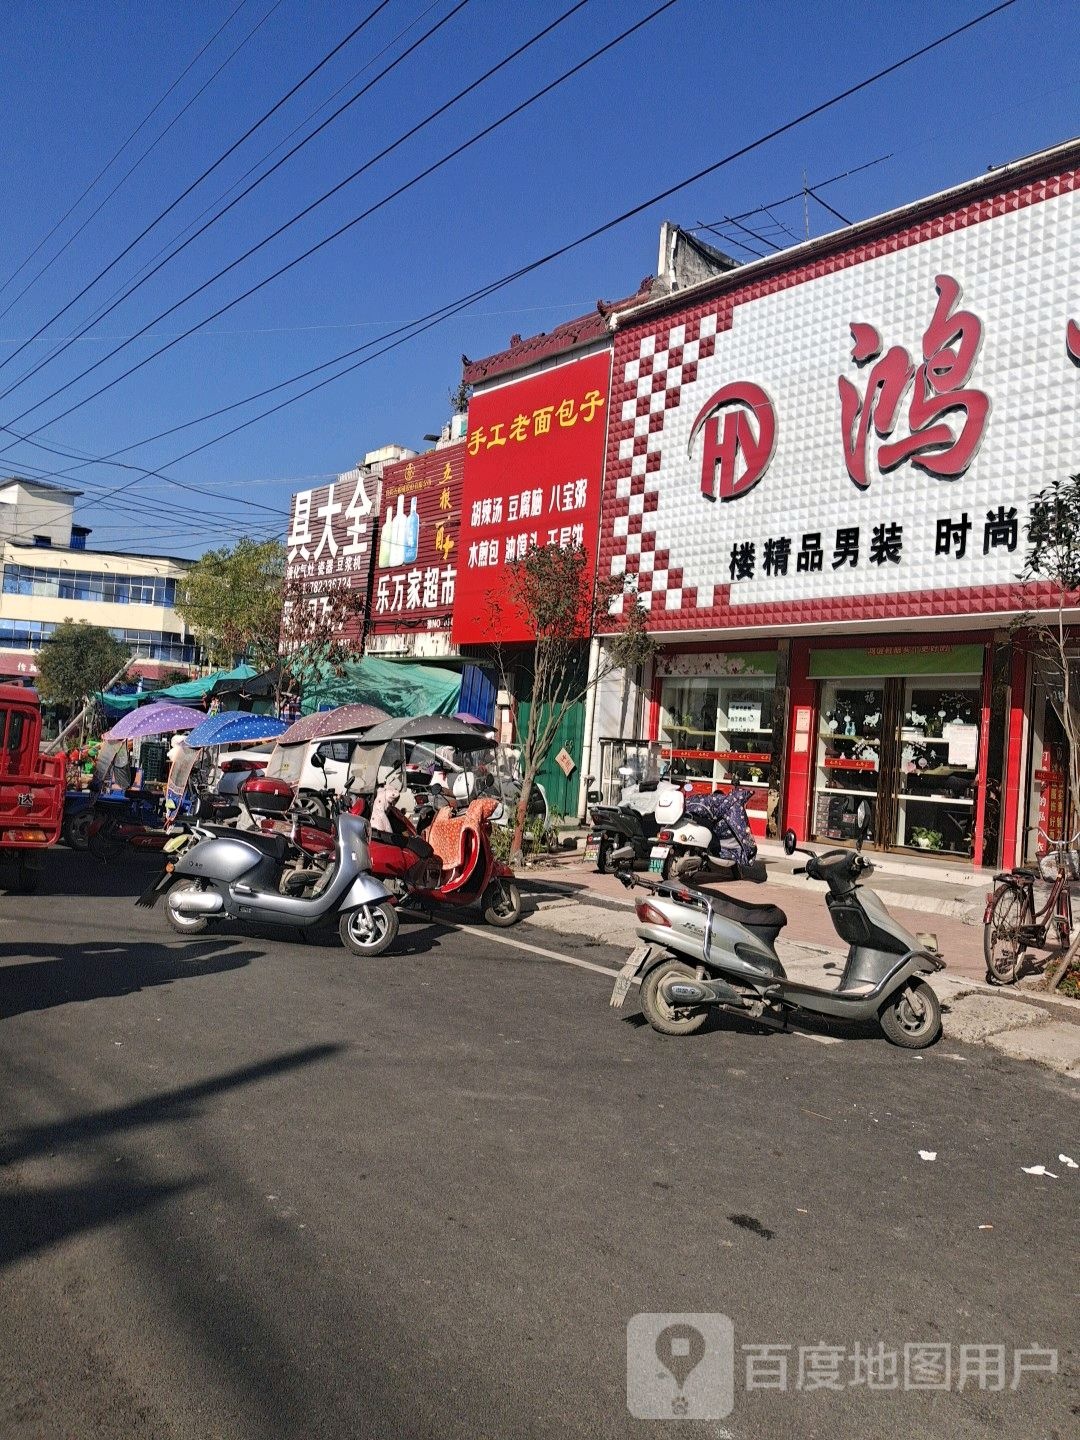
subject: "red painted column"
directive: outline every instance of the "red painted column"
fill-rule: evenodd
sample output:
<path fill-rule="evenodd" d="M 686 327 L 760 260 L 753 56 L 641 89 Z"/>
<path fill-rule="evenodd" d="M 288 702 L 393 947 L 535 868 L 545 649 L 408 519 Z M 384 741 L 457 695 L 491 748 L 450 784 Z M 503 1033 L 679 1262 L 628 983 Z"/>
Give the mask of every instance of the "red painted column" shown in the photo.
<path fill-rule="evenodd" d="M 989 644 L 984 651 L 984 665 L 979 732 L 979 746 L 976 782 L 976 797 L 973 851 L 973 864 L 979 867 L 982 863 L 985 821 L 986 787 L 989 756 L 989 745 L 994 657 L 993 645 Z"/>
<path fill-rule="evenodd" d="M 787 748 L 785 790 L 781 805 L 782 817 L 781 830 L 792 828 L 800 840 L 805 840 L 809 832 L 809 818 L 813 787 L 813 774 L 816 744 L 815 708 L 816 704 L 815 684 L 809 677 L 810 643 L 805 640 L 793 640 L 791 650 L 789 685 L 790 707 Z"/>
<path fill-rule="evenodd" d="M 1017 645 L 1014 649 L 1012 659 L 1006 751 L 1003 781 L 1002 808 L 1002 838 L 1001 861 L 1003 867 L 1009 867 L 1023 857 L 1017 854 L 1018 837 L 1023 821 L 1023 798 L 1020 793 L 1020 781 L 1022 762 L 1024 704 L 1028 655 Z"/>

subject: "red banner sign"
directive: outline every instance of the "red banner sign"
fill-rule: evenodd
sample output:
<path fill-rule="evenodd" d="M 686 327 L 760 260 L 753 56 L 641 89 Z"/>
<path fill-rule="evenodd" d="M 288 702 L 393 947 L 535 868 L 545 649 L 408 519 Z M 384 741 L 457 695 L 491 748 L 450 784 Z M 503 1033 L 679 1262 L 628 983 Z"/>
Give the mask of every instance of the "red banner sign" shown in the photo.
<path fill-rule="evenodd" d="M 840 769 L 864 771 L 875 771 L 877 767 L 875 760 L 866 760 L 827 756 L 824 760 L 824 767 L 831 769 Z"/>
<path fill-rule="evenodd" d="M 604 352 L 476 396 L 470 402 L 468 435 L 465 447 L 462 519 L 453 637 L 455 643 L 484 643 L 497 637 L 508 642 L 533 638 L 527 618 L 510 607 L 506 598 L 507 567 L 541 544 L 581 545 L 589 558 L 589 584 L 594 576 L 602 472 L 607 429 L 610 356 Z"/>
<path fill-rule="evenodd" d="M 700 760 L 768 764 L 773 760 L 770 752 L 743 752 L 708 750 L 661 749 L 661 757 L 665 759 Z"/>
<path fill-rule="evenodd" d="M 463 444 L 432 451 L 385 468 L 382 481 L 381 518 L 376 555 L 370 629 L 377 634 L 448 629 L 453 611 L 459 562 L 458 547 L 461 515 Z"/>

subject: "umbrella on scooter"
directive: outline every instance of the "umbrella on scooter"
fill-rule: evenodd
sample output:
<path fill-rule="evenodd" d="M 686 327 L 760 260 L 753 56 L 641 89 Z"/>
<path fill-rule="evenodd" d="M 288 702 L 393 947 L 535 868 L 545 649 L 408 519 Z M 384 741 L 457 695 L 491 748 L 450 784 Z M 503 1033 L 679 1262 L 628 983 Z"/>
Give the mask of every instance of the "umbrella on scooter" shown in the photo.
<path fill-rule="evenodd" d="M 375 706 L 361 703 L 352 703 L 329 710 L 314 712 L 298 720 L 279 737 L 279 744 L 286 745 L 305 743 L 337 735 L 343 735 L 366 730 L 379 723 L 389 720 L 387 712 Z"/>
<path fill-rule="evenodd" d="M 204 718 L 185 739 L 185 745 L 193 749 L 208 747 L 239 747 L 277 739 L 288 728 L 286 722 L 275 717 L 243 712 L 228 711 Z"/>
<path fill-rule="evenodd" d="M 191 731 L 207 718 L 203 712 L 172 702 L 154 702 L 125 714 L 102 738 L 107 741 L 143 739 L 150 736 L 180 732 Z"/>

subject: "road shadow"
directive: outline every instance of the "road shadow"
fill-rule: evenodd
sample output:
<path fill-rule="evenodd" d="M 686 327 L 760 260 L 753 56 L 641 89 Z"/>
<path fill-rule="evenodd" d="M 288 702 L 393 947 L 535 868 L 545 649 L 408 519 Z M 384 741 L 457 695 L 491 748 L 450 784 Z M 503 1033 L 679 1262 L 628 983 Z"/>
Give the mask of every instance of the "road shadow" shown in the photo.
<path fill-rule="evenodd" d="M 32 942 L 0 944 L 0 1020 L 68 1004 L 99 1000 L 137 993 L 145 988 L 238 969 L 261 957 L 261 951 L 238 948 L 230 938 L 213 938 L 166 944 L 143 941 Z"/>
<path fill-rule="evenodd" d="M 131 1217 L 209 1182 L 209 1177 L 194 1177 L 183 1182 L 160 1183 L 137 1173 L 118 1172 L 111 1160 L 108 1171 L 101 1170 L 85 1183 L 40 1187 L 22 1182 L 0 1194 L 0 1269 L 70 1237 Z M 198 1117 L 208 1101 L 221 1094 L 331 1058 L 346 1047 L 325 1042 L 242 1067 L 131 1103 L 48 1123 L 31 1125 L 11 1131 L 0 1147 L 0 1170 L 43 1157 L 54 1160 L 58 1152 L 85 1147 L 91 1157 L 98 1143 L 108 1139 L 111 1150 L 120 1139 L 143 1127 L 186 1122 Z"/>

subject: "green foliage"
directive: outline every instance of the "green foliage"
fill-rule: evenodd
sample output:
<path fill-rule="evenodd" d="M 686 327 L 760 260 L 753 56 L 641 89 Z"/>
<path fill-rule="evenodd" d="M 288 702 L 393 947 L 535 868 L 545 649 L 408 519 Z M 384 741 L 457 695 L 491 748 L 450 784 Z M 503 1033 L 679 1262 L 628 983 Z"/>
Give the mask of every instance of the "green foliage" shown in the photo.
<path fill-rule="evenodd" d="M 278 540 L 257 541 L 244 536 L 231 548 L 207 551 L 186 576 L 175 604 L 178 612 L 195 633 L 213 665 L 231 665 L 248 656 L 259 669 L 271 666 L 277 655 L 281 623 L 285 549 Z"/>
<path fill-rule="evenodd" d="M 64 709 L 69 714 L 79 707 L 87 696 L 105 686 L 130 659 L 130 649 L 115 638 L 109 630 L 81 621 L 64 620 L 43 643 L 37 661 L 39 672 L 37 687 L 43 700 Z"/>
<path fill-rule="evenodd" d="M 1056 479 L 1035 496 L 1030 518 L 1022 579 L 1048 581 L 1064 593 L 1080 590 L 1080 472 L 1065 479 Z"/>

